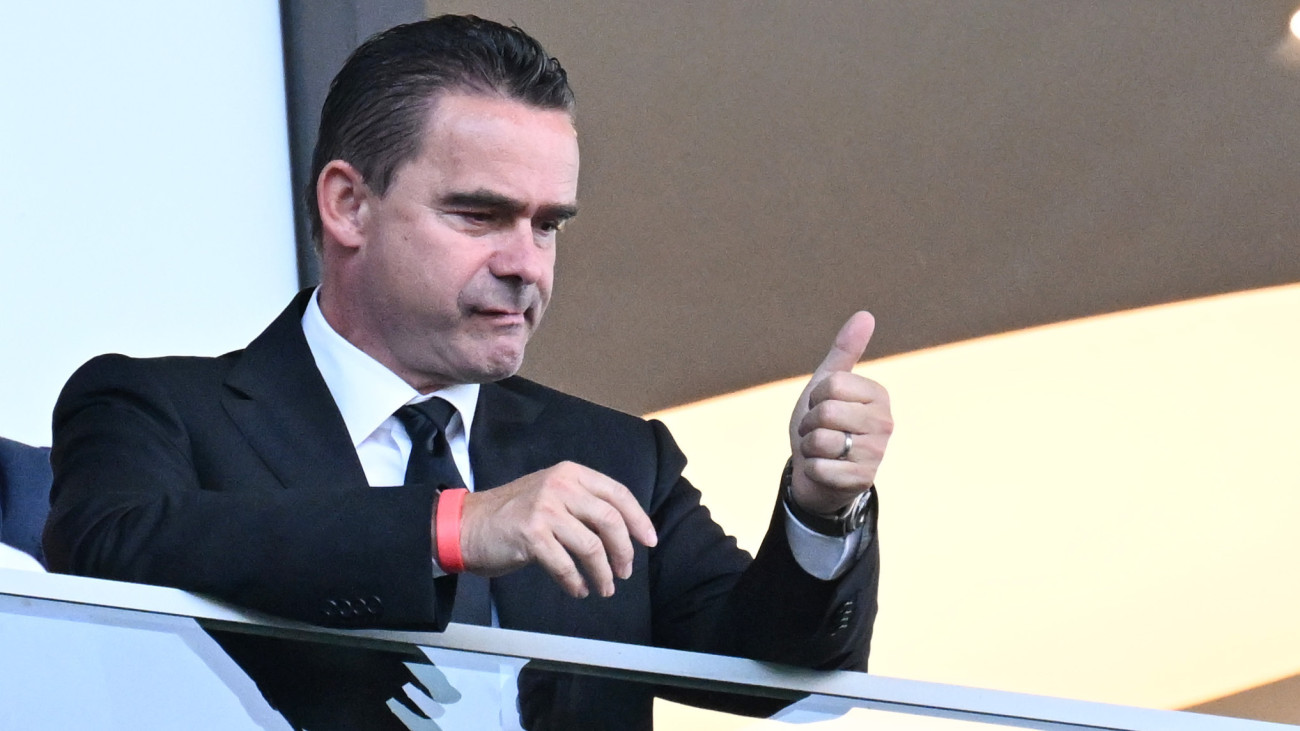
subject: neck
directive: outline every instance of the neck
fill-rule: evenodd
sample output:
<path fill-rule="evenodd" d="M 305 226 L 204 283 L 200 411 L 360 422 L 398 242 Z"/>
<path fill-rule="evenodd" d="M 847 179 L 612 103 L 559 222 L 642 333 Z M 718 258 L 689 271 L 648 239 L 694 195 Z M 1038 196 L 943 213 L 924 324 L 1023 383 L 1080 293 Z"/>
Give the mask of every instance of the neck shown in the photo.
<path fill-rule="evenodd" d="M 390 350 L 366 334 L 371 331 L 365 327 L 357 311 L 346 304 L 352 299 L 341 295 L 338 286 L 332 286 L 326 279 L 317 291 L 317 302 L 323 317 L 330 328 L 349 343 L 387 368 L 421 394 L 431 393 L 455 384 L 429 378 L 403 368 Z"/>

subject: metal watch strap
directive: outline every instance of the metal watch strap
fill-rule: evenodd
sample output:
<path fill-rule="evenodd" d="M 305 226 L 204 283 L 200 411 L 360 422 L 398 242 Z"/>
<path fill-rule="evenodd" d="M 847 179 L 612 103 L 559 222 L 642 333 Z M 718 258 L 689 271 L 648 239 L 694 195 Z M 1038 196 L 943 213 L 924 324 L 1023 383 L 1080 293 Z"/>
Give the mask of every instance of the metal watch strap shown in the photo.
<path fill-rule="evenodd" d="M 793 497 L 792 488 L 793 464 L 792 459 L 787 461 L 781 480 L 781 492 L 784 505 L 799 522 L 812 531 L 826 536 L 844 537 L 858 530 L 865 524 L 870 512 L 871 497 L 875 494 L 873 489 L 860 494 L 848 505 L 837 513 L 832 515 L 821 515 L 802 508 Z"/>

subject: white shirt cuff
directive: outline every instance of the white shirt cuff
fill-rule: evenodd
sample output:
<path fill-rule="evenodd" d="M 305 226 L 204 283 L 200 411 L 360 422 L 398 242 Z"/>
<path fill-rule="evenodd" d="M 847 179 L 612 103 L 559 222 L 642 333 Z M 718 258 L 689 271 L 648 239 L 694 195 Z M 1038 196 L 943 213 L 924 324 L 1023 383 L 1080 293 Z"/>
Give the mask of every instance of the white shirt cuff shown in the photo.
<path fill-rule="evenodd" d="M 869 532 L 873 521 L 868 521 L 862 528 L 844 537 L 828 536 L 812 530 L 801 523 L 793 515 L 784 503 L 781 508 L 785 513 L 785 527 L 787 539 L 796 562 L 810 575 L 823 580 L 832 580 L 840 577 L 858 557 L 873 537 Z"/>

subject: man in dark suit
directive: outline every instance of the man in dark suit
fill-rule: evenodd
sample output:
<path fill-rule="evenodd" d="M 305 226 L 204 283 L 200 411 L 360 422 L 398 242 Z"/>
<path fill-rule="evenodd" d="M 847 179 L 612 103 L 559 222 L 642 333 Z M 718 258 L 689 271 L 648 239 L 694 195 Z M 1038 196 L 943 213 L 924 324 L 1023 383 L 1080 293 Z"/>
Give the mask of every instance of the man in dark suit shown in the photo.
<path fill-rule="evenodd" d="M 550 298 L 557 233 L 576 212 L 578 157 L 571 93 L 562 67 L 523 32 L 473 18 L 445 17 L 393 29 L 363 44 L 335 79 L 323 111 L 309 198 L 322 265 L 322 286 L 304 292 L 246 349 L 217 358 L 96 358 L 74 374 L 55 408 L 54 501 L 45 536 L 46 559 L 55 570 L 185 588 L 295 619 L 329 625 L 440 629 L 471 601 L 455 593 L 490 579 L 490 614 L 466 619 L 513 628 L 742 656 L 824 668 L 866 668 L 878 573 L 873 483 L 892 425 L 884 388 L 851 372 L 875 326 L 865 312 L 849 319 L 797 405 L 791 420 L 792 453 L 766 540 L 753 560 L 716 526 L 681 472 L 686 461 L 663 426 L 598 406 L 514 376 Z M 549 680 L 536 727 L 561 727 L 579 717 L 585 726 L 634 728 L 649 721 L 649 695 L 607 681 L 559 682 Z M 412 478 L 426 451 L 454 463 L 452 479 Z M 407 406 L 437 404 L 446 418 L 425 438 Z M 260 681 L 267 652 L 245 647 L 231 650 Z"/>

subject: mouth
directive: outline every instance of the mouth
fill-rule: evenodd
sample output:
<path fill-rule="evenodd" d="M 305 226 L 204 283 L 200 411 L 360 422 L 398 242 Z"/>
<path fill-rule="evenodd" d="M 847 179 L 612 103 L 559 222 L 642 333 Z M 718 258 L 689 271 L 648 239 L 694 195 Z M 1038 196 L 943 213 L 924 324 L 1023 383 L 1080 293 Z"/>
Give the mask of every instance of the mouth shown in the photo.
<path fill-rule="evenodd" d="M 474 317 L 483 319 L 496 326 L 507 326 L 511 327 L 528 325 L 531 320 L 531 309 L 498 308 L 494 307 L 476 307 L 470 311 Z"/>

